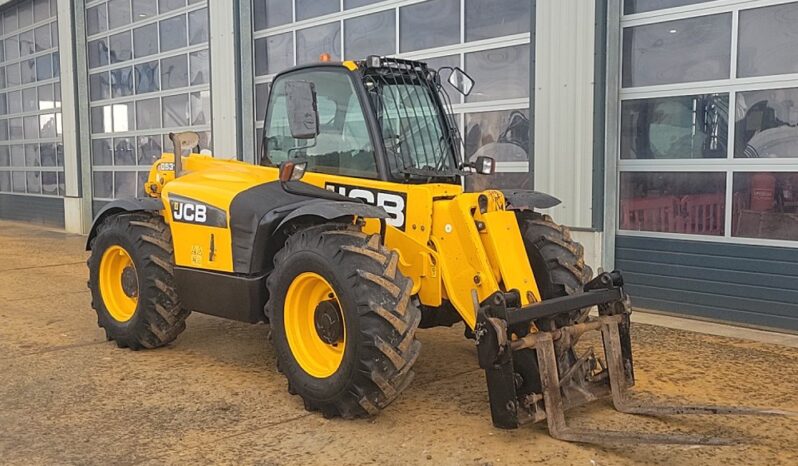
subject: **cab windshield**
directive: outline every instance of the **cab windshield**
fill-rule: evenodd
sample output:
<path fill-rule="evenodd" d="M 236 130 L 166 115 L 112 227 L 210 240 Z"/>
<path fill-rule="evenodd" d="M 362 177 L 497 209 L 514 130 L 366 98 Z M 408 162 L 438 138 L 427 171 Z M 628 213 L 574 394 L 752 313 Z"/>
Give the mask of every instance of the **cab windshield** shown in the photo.
<path fill-rule="evenodd" d="M 366 87 L 370 91 L 385 145 L 389 168 L 394 176 L 404 178 L 454 177 L 458 175 L 455 150 L 456 132 L 448 115 L 442 114 L 442 108 L 436 99 L 437 87 L 428 79 L 421 79 L 417 76 L 410 76 L 393 74 L 376 77 L 366 76 Z"/>

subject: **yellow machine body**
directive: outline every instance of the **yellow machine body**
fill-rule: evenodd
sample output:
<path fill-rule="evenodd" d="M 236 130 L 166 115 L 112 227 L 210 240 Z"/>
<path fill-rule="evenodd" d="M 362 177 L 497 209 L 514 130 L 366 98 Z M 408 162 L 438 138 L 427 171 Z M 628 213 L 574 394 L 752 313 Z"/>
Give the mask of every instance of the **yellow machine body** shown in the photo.
<path fill-rule="evenodd" d="M 403 219 L 403 228 L 387 225 L 384 241 L 387 247 L 398 252 L 400 258 L 399 269 L 413 281 L 413 292 L 425 306 L 436 307 L 449 301 L 470 328 L 476 325 L 476 302 L 480 303 L 497 291 L 518 290 L 522 305 L 540 301 L 541 297 L 529 263 L 514 212 L 505 209 L 505 199 L 501 192 L 491 190 L 479 193 L 465 193 L 461 187 L 453 184 L 406 184 L 317 173 L 307 173 L 301 182 L 332 190 L 339 186 L 352 187 L 347 194 L 352 197 L 365 196 L 372 192 L 400 194 L 405 200 L 404 208 L 395 213 Z M 171 226 L 176 266 L 220 272 L 233 272 L 232 234 L 229 225 L 231 203 L 238 193 L 278 178 L 278 169 L 194 154 L 183 158 L 184 175 L 174 179 L 172 154 L 166 154 L 153 166 L 146 189 L 152 197 L 160 197 L 164 205 L 163 216 Z M 175 196 L 192 199 L 220 209 L 227 217 L 226 228 L 174 221 L 175 210 L 170 204 Z M 371 219 L 366 221 L 364 232 L 379 233 L 380 221 Z"/>

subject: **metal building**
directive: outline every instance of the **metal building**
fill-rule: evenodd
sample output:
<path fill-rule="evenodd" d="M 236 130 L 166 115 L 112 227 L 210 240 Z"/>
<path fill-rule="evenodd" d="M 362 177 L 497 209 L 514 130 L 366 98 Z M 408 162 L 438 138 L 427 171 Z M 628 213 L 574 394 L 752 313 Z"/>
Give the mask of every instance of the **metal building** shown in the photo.
<path fill-rule="evenodd" d="M 277 71 L 330 54 L 332 60 L 362 58 L 373 53 L 424 60 L 433 66 L 459 65 L 478 81 L 474 92 L 453 105 L 470 155 L 492 155 L 498 159 L 498 176 L 468 181 L 475 187 L 518 187 L 550 192 L 564 201 L 550 214 L 573 229 L 592 265 L 623 268 L 638 307 L 798 331 L 798 109 L 798 2 L 779 0 L 0 0 L 0 218 L 36 222 L 85 233 L 94 212 L 111 199 L 138 194 L 150 163 L 166 150 L 165 133 L 190 129 L 201 133 L 204 146 L 217 156 L 255 162 L 271 78 Z"/>
<path fill-rule="evenodd" d="M 742 1 L 629 0 L 612 5 L 609 18 L 608 76 L 613 80 L 607 88 L 607 176 L 606 245 L 614 254 L 614 264 L 625 271 L 638 306 L 768 327 L 798 330 L 798 134 L 798 3 L 786 1 Z"/>

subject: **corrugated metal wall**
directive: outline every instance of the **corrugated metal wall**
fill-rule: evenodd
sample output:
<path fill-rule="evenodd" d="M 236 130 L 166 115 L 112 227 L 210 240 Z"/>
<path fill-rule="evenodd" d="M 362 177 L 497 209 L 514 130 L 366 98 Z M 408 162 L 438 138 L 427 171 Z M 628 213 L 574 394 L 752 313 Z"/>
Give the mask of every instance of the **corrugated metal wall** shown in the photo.
<path fill-rule="evenodd" d="M 582 0 L 537 1 L 535 46 L 535 90 L 534 94 L 535 126 L 535 189 L 555 195 L 563 201 L 561 205 L 551 210 L 551 214 L 561 223 L 580 228 L 592 228 L 592 218 L 594 96 L 595 2 Z"/>
<path fill-rule="evenodd" d="M 740 322 L 748 325 L 784 329 L 798 332 L 798 249 L 709 242 L 622 236 L 616 238 L 616 265 L 623 273 L 635 307 L 696 316 L 709 319 Z"/>

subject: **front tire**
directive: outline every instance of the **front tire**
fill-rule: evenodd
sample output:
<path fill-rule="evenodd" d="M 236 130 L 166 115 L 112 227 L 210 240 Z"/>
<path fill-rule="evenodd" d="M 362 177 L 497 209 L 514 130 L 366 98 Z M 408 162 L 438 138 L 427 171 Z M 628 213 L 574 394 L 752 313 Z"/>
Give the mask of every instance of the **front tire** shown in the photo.
<path fill-rule="evenodd" d="M 266 311 L 270 319 L 279 370 L 287 377 L 289 393 L 300 395 L 308 411 L 321 411 L 325 417 L 355 418 L 375 414 L 394 400 L 413 380 L 413 367 L 422 345 L 414 337 L 421 318 L 420 311 L 411 301 L 412 282 L 398 271 L 398 254 L 380 245 L 380 235 L 366 235 L 351 225 L 323 225 L 305 228 L 292 235 L 275 257 L 273 270 L 268 279 L 269 300 Z"/>
<path fill-rule="evenodd" d="M 529 262 L 532 268 L 543 300 L 567 296 L 581 291 L 584 285 L 589 282 L 592 276 L 592 269 L 584 262 L 584 247 L 572 239 L 570 230 L 566 227 L 555 223 L 549 215 L 522 211 L 517 216 Z M 569 314 L 557 316 L 554 321 L 559 326 L 569 325 L 580 322 L 585 318 L 589 309 L 574 310 Z"/>
<path fill-rule="evenodd" d="M 592 276 L 592 269 L 584 263 L 584 247 L 573 240 L 569 229 L 554 222 L 550 216 L 534 212 L 519 211 L 516 215 L 530 265 L 543 300 L 566 296 L 579 292 Z M 536 353 L 534 349 L 525 349 L 514 353 L 514 369 L 521 377 L 522 381 L 516 393 L 523 395 L 542 392 Z M 557 328 L 581 322 L 587 317 L 589 309 L 581 309 L 556 316 L 550 320 L 535 323 L 543 330 L 551 330 L 552 325 Z M 568 367 L 577 360 L 571 347 L 558 356 L 561 365 Z"/>
<path fill-rule="evenodd" d="M 135 350 L 160 347 L 172 342 L 185 328 L 185 321 L 190 312 L 181 308 L 174 284 L 171 234 L 169 228 L 160 216 L 146 213 L 128 213 L 110 216 L 99 225 L 97 234 L 91 243 L 91 255 L 87 262 L 90 271 L 88 284 L 92 297 L 92 306 L 97 314 L 99 327 L 105 330 L 107 339 L 115 341 L 118 346 Z"/>

